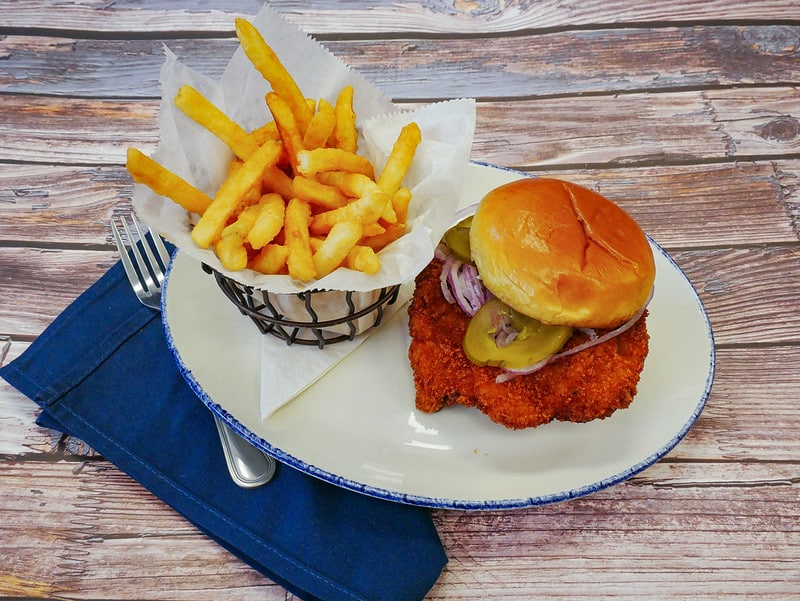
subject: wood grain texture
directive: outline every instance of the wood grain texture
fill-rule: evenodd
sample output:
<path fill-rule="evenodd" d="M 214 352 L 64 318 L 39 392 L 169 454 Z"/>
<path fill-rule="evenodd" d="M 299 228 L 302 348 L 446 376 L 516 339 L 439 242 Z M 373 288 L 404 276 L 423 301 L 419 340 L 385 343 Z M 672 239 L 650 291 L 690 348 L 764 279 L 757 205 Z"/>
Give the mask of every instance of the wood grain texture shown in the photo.
<path fill-rule="evenodd" d="M 630 0 L 428 0 L 416 3 L 388 1 L 272 0 L 268 4 L 386 91 L 403 107 L 463 96 L 479 99 L 472 158 L 538 175 L 565 178 L 605 194 L 630 212 L 686 273 L 708 311 L 715 335 L 716 377 L 701 417 L 667 457 L 620 485 L 561 504 L 498 512 L 431 511 L 450 561 L 427 601 L 575 599 L 797 599 L 800 588 L 800 318 L 800 20 L 796 0 L 634 2 Z M 152 153 L 158 141 L 159 74 L 166 44 L 187 64 L 216 79 L 236 47 L 233 18 L 255 14 L 262 0 L 159 1 L 155 0 L 0 0 L 0 365 L 17 358 L 60 312 L 117 260 L 108 225 L 111 216 L 129 210 L 132 185 L 123 165 L 129 145 Z M 242 563 L 81 442 L 35 425 L 38 406 L 0 379 L 0 599 L 257 599 L 293 601 L 292 595 Z"/>
<path fill-rule="evenodd" d="M 796 368 L 800 359 L 800 346 L 791 345 L 754 348 L 735 347 L 718 349 L 716 373 L 712 392 L 701 417 L 681 444 L 670 455 L 671 459 L 710 460 L 720 459 L 747 464 L 756 461 L 773 462 L 796 472 L 796 463 L 792 458 L 800 457 L 800 441 L 797 436 L 796 395 L 800 388 L 800 376 Z M 738 465 L 730 470 L 732 477 L 747 466 Z M 698 474 L 703 468 L 697 465 Z"/>
<path fill-rule="evenodd" d="M 681 584 L 700 596 L 730 595 L 739 590 L 780 597 L 793 591 L 800 545 L 797 539 L 796 503 L 800 498 L 800 466 L 778 458 L 796 455 L 798 442 L 790 422 L 797 406 L 774 404 L 800 385 L 794 366 L 799 358 L 797 346 L 770 351 L 722 350 L 714 392 L 700 421 L 667 459 L 620 486 L 562 504 L 509 512 L 468 513 L 455 511 L 434 511 L 434 519 L 451 561 L 429 599 L 542 598 L 553 596 L 594 598 L 596 579 L 612 597 L 625 596 L 614 588 L 626 583 L 647 598 L 676 593 L 674 581 L 683 571 L 691 574 Z M 281 598 L 277 589 L 201 535 L 128 478 L 103 461 L 77 460 L 47 453 L 52 459 L 29 464 L 0 462 L 0 484 L 6 493 L 0 516 L 6 534 L 17 542 L 5 558 L 13 573 L 25 573 L 21 593 L 44 589 L 51 595 L 112 596 L 116 599 L 211 598 L 234 595 L 238 598 Z M 42 563 L 34 574 L 26 553 L 45 548 L 59 562 L 57 568 Z M 130 572 L 136 565 L 146 565 L 151 573 L 172 573 L 167 597 L 156 579 Z M 3 406 L 18 410 L 29 402 L 7 386 L 0 393 Z M 29 421 L 20 419 L 15 427 L 33 441 L 39 434 Z M 764 559 L 765 546 L 781 559 Z M 20 456 L 21 452 L 7 447 L 1 455 Z M 633 556 L 617 560 L 621 546 Z M 10 594 L 10 584 L 0 580 L 0 589 Z M 206 570 L 200 586 L 195 570 Z M 763 448 L 758 450 L 756 433 L 761 432 Z M 689 458 L 704 459 L 702 463 L 684 463 Z M 780 374 L 772 371 L 774 365 L 786 367 Z M 713 458 L 705 454 L 719 444 Z M 694 448 L 705 452 L 693 458 Z"/>
<path fill-rule="evenodd" d="M 428 599 L 461 599 L 594 598 L 610 596 L 623 597 L 628 593 L 664 599 L 686 590 L 704 598 L 739 594 L 781 597 L 793 593 L 800 556 L 796 511 L 798 470 L 787 466 L 751 465 L 732 473 L 728 463 L 706 463 L 701 467 L 663 462 L 620 486 L 565 503 L 510 512 L 433 512 L 434 522 L 450 554 L 450 562 Z M 283 592 L 204 537 L 117 469 L 99 460 L 76 465 L 65 462 L 44 463 L 37 470 L 48 486 L 34 485 L 27 470 L 3 463 L 1 482 L 12 493 L 0 514 L 10 519 L 9 531 L 19 543 L 4 564 L 51 594 L 69 598 L 160 599 L 211 599 L 220 597 L 283 599 Z M 26 551 L 49 548 L 53 562 L 32 572 Z M 151 574 L 171 573 L 170 579 L 149 578 L 135 567 L 144 565 Z M 621 545 L 631 554 L 622 561 L 617 559 Z M 766 548 L 781 559 L 764 559 Z"/>
<path fill-rule="evenodd" d="M 3 334 L 11 334 L 15 337 L 35 337 L 82 292 L 98 279 L 117 259 L 116 251 L 87 252 L 64 249 L 11 248 L 0 249 L 0 323 Z"/>
<path fill-rule="evenodd" d="M 754 3 L 743 3 L 733 11 L 726 0 L 699 1 L 689 0 L 643 5 L 624 0 L 596 1 L 589 2 L 548 0 L 533 2 L 528 0 L 494 1 L 431 0 L 418 3 L 398 3 L 387 0 L 367 3 L 351 0 L 332 3 L 322 0 L 303 2 L 302 6 L 291 0 L 270 0 L 269 6 L 308 32 L 346 35 L 402 32 L 468 34 L 478 32 L 508 33 L 521 30 L 563 27 L 580 27 L 598 24 L 623 24 L 657 22 L 735 21 L 740 20 L 772 22 L 797 20 L 796 5 L 790 0 L 760 0 Z M 106 2 L 102 0 L 83 0 L 66 4 L 55 0 L 1 0 L 0 5 L 0 26 L 107 32 L 141 32 L 182 30 L 197 31 L 231 31 L 232 15 L 248 16 L 256 13 L 263 4 L 258 0 L 211 0 L 198 5 L 175 5 L 166 13 L 158 0 Z"/>
<path fill-rule="evenodd" d="M 702 165 L 591 169 L 544 168 L 535 170 L 534 175 L 564 178 L 593 189 L 613 199 L 631 213 L 657 242 L 668 249 L 679 248 L 788 243 L 798 240 L 797 215 L 800 174 L 800 160 L 730 163 Z M 125 169 L 118 166 L 0 165 L 0 205 L 6 218 L 0 221 L 0 237 L 24 245 L 67 245 L 77 248 L 92 248 L 111 244 L 109 222 L 112 216 L 129 211 L 133 185 Z"/>
<path fill-rule="evenodd" d="M 3 531 L 17 541 L 15 554 L 6 554 L 4 564 L 12 573 L 25 573 L 25 579 L 49 587 L 49 594 L 73 597 L 132 599 L 212 599 L 214 595 L 237 595 L 244 590 L 245 599 L 284 599 L 285 590 L 271 583 L 200 533 L 190 524 L 109 463 L 98 460 L 74 462 L 61 460 L 38 465 L 37 478 L 48 486 L 37 484 L 23 466 L 3 463 L 0 479 L 5 490 L 16 491 L 5 496 L 3 513 L 12 523 Z M 28 556 L 34 548 L 42 546 L 51 549 L 52 562 L 39 564 L 36 572 L 27 568 Z M 146 566 L 151 574 L 172 574 L 144 590 L 139 589 L 140 573 L 136 566 Z M 203 571 L 207 576 L 199 584 L 195 575 Z M 0 593 L 6 592 L 1 579 Z"/>
<path fill-rule="evenodd" d="M 778 598 L 794 594 L 798 548 L 792 541 L 796 525 L 792 525 L 796 497 L 796 473 L 777 486 L 761 482 L 747 487 L 734 485 L 724 474 L 730 467 L 706 465 L 705 475 L 719 474 L 717 481 L 682 486 L 671 478 L 681 479 L 682 466 L 662 464 L 626 485 L 568 503 L 521 512 L 517 515 L 491 513 L 478 515 L 438 514 L 438 528 L 447 542 L 459 546 L 458 564 L 446 572 L 431 596 L 435 599 L 459 599 L 638 598 L 671 599 L 688 591 L 693 598 L 727 598 L 739 595 L 749 598 Z M 780 548 L 785 560 L 763 561 L 763 548 Z M 615 561 L 617 547 L 631 548 L 633 557 L 622 562 Z M 767 502 L 771 508 L 767 515 L 758 512 Z M 509 573 L 511 584 L 498 576 Z M 741 474 L 740 484 L 748 479 L 748 474 Z M 754 469 L 749 476 L 758 478 Z"/>
<path fill-rule="evenodd" d="M 528 168 L 621 165 L 681 164 L 742 159 L 799 157 L 800 125 L 800 93 L 796 87 L 707 92 L 682 92 L 487 102 L 479 104 L 473 158 L 510 167 Z M 143 102 L 8 95 L 0 106 L 0 160 L 55 164 L 124 164 L 124 153 L 130 145 L 152 153 L 158 141 L 157 122 L 159 100 Z"/>
<path fill-rule="evenodd" d="M 59 244 L 83 246 L 91 246 L 111 243 L 109 223 L 112 215 L 129 212 L 133 183 L 123 167 L 70 167 L 22 164 L 0 164 L 0 205 L 3 209 L 4 218 L 0 224 L 0 238 L 19 243 Z"/>
<path fill-rule="evenodd" d="M 488 37 L 381 40 L 324 40 L 324 45 L 344 62 L 354 68 L 396 100 L 472 97 L 483 99 L 588 93 L 615 93 L 762 84 L 787 83 L 799 80 L 800 26 L 777 25 L 760 27 L 750 26 L 630 28 L 527 34 L 509 37 Z M 0 41 L 0 55 L 4 60 L 4 73 L 0 73 L 0 90 L 19 93 L 99 97 L 159 97 L 158 74 L 164 59 L 164 44 L 189 66 L 217 80 L 237 46 L 236 39 L 160 39 L 104 40 L 10 35 Z"/>

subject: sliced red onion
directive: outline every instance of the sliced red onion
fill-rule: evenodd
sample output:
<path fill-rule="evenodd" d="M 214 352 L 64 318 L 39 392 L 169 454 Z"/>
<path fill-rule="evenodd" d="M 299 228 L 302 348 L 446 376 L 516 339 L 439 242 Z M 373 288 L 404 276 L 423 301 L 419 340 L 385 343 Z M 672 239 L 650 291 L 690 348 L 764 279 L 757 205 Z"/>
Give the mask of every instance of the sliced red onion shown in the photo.
<path fill-rule="evenodd" d="M 444 262 L 450 254 L 449 250 L 445 244 L 441 243 L 435 248 L 434 257 L 440 261 Z"/>
<path fill-rule="evenodd" d="M 456 260 L 450 268 L 447 278 L 447 282 L 459 307 L 467 314 L 471 316 L 475 314 L 482 304 L 483 294 L 472 265 L 466 264 Z"/>
<path fill-rule="evenodd" d="M 461 261 L 444 246 L 440 244 L 436 251 L 436 257 L 443 262 L 440 278 L 440 285 L 444 297 L 450 304 L 457 304 L 468 316 L 473 316 L 489 297 L 487 292 L 481 281 L 475 266 Z"/>
<path fill-rule="evenodd" d="M 447 302 L 455 305 L 456 301 L 453 295 L 447 282 L 448 276 L 456 260 L 453 255 L 446 255 L 443 264 L 440 276 L 440 286 L 444 297 Z"/>
<path fill-rule="evenodd" d="M 495 329 L 493 336 L 496 346 L 500 348 L 508 346 L 516 339 L 519 334 L 519 331 L 513 327 L 510 317 L 506 314 L 501 314 L 499 313 L 493 316 L 492 325 Z"/>
<path fill-rule="evenodd" d="M 632 327 L 642 316 L 652 298 L 654 290 L 652 291 L 643 305 L 632 318 L 620 326 L 612 330 L 601 336 L 596 336 L 585 342 L 569 349 L 552 355 L 534 364 L 523 369 L 508 369 L 496 377 L 496 382 L 501 383 L 510 380 L 519 375 L 526 375 L 534 373 L 551 362 L 556 360 L 582 351 L 612 339 L 620 335 Z"/>
<path fill-rule="evenodd" d="M 473 305 L 476 312 L 486 301 L 485 289 L 481 281 L 476 266 L 469 264 L 464 264 L 462 270 L 464 278 L 472 295 L 474 301 Z"/>
<path fill-rule="evenodd" d="M 542 368 L 555 358 L 555 355 L 551 355 L 533 364 L 522 370 L 505 370 L 496 377 L 496 383 L 502 383 L 511 380 L 519 376 L 534 373 Z"/>

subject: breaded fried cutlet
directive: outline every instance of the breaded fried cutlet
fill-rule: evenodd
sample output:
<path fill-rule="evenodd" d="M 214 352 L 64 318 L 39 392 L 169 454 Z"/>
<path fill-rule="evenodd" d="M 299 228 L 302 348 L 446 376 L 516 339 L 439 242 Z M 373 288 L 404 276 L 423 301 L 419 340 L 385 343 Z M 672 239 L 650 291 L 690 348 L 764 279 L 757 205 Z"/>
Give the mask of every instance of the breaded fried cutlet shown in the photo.
<path fill-rule="evenodd" d="M 470 318 L 456 305 L 449 304 L 442 295 L 439 280 L 442 264 L 435 259 L 417 278 L 415 291 L 409 309 L 409 327 L 411 338 L 409 353 L 416 389 L 416 408 L 426 412 L 435 412 L 449 405 L 458 404 L 477 407 L 494 421 L 512 429 L 534 427 L 555 420 L 582 422 L 608 417 L 617 410 L 628 407 L 633 400 L 648 351 L 649 338 L 646 327 L 646 313 L 629 329 L 615 338 L 574 354 L 554 361 L 535 373 L 518 377 L 502 383 L 495 381 L 502 368 L 476 366 L 468 359 L 462 349 L 462 341 Z M 587 340 L 586 335 L 577 331 L 564 348 L 568 348 Z"/>

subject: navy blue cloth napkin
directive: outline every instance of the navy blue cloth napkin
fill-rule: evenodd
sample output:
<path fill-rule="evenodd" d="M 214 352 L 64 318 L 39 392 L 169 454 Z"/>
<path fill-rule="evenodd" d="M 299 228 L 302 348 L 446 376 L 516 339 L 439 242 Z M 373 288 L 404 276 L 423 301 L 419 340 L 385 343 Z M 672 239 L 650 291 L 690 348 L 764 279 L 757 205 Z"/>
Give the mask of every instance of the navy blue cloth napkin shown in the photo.
<path fill-rule="evenodd" d="M 437 580 L 448 559 L 427 509 L 385 501 L 342 489 L 281 464 L 272 482 L 257 489 L 241 489 L 230 481 L 211 413 L 197 398 L 180 375 L 164 339 L 159 313 L 142 306 L 132 292 L 119 262 L 60 315 L 17 360 L 0 369 L 0 375 L 43 408 L 37 423 L 77 436 L 164 501 L 212 539 L 303 600 L 421 600 Z"/>

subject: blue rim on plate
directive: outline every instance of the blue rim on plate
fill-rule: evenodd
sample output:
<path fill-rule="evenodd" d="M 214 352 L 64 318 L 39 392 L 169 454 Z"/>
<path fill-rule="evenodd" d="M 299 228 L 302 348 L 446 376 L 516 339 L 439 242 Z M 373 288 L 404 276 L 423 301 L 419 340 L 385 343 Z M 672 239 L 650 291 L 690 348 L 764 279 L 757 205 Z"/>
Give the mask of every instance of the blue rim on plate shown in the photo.
<path fill-rule="evenodd" d="M 340 475 L 329 469 L 323 469 L 299 456 L 288 452 L 253 432 L 208 393 L 182 359 L 180 347 L 174 339 L 166 304 L 170 294 L 169 288 L 177 251 L 169 265 L 163 297 L 162 317 L 167 343 L 184 378 L 203 403 L 236 432 L 251 443 L 287 465 L 337 486 L 390 501 L 434 508 L 470 510 L 491 510 L 519 508 L 544 505 L 585 496 L 620 483 L 643 471 L 671 451 L 684 437 L 701 414 L 711 390 L 715 372 L 715 352 L 713 332 L 706 312 L 699 296 L 684 273 L 668 253 L 648 237 L 654 250 L 676 273 L 691 292 L 691 298 L 696 314 L 701 316 L 709 351 L 707 376 L 703 388 L 699 393 L 695 404 L 686 414 L 682 424 L 667 441 L 647 456 L 608 476 L 581 486 L 571 487 L 540 495 L 481 499 L 444 497 L 432 495 L 415 494 L 373 485 Z M 508 169 L 480 163 L 475 163 L 483 167 L 498 169 L 507 173 L 522 176 L 527 174 Z M 476 419 L 489 419 L 479 413 Z"/>

